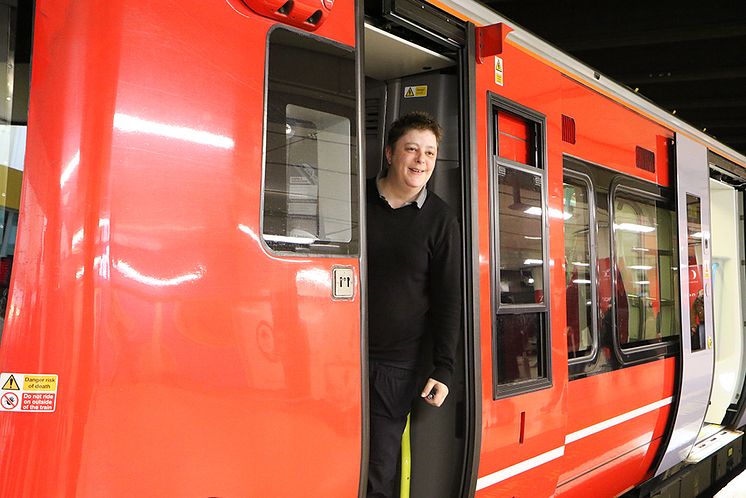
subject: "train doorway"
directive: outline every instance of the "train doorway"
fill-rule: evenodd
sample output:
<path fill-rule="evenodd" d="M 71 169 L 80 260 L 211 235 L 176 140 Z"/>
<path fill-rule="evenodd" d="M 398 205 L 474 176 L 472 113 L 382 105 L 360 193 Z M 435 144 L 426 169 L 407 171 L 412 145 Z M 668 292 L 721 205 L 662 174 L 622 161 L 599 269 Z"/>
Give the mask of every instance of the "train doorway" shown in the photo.
<path fill-rule="evenodd" d="M 453 19 L 447 29 L 459 26 L 456 32 L 446 37 L 438 27 L 441 13 L 435 13 L 430 6 L 416 17 L 403 22 L 395 6 L 386 7 L 377 4 L 371 9 L 366 1 L 365 44 L 365 123 L 366 143 L 365 169 L 367 178 L 376 177 L 385 166 L 384 144 L 389 125 L 399 116 L 411 111 L 426 111 L 441 123 L 443 134 L 435 169 L 428 185 L 459 216 L 464 244 L 462 256 L 464 275 L 462 290 L 470 286 L 468 256 L 470 252 L 468 193 L 469 143 L 466 124 L 464 99 L 468 92 L 465 86 L 466 24 Z M 467 353 L 473 346 L 467 340 L 466 326 L 462 326 L 462 334 L 449 395 L 443 406 L 437 409 L 417 402 L 411 413 L 411 461 L 402 465 L 404 473 L 411 472 L 410 481 L 402 480 L 402 486 L 409 486 L 409 496 L 416 498 L 447 498 L 463 495 L 468 485 L 467 462 L 473 447 L 469 442 L 472 438 L 474 424 L 467 421 L 473 413 L 474 391 L 469 375 L 475 368 L 468 366 Z M 463 310 L 471 308 L 465 292 Z M 424 357 L 420 363 L 427 366 L 431 359 Z"/>
<path fill-rule="evenodd" d="M 739 235 L 743 233 L 739 228 L 739 197 L 743 195 L 732 186 L 720 179 L 710 178 L 710 201 L 712 217 L 712 274 L 713 296 L 713 321 L 715 340 L 715 364 L 710 404 L 705 420 L 709 424 L 722 425 L 726 419 L 729 411 L 734 409 L 740 397 L 743 386 L 744 367 L 743 362 L 744 344 L 742 270 L 743 261 L 742 244 L 739 244 Z"/>
<path fill-rule="evenodd" d="M 715 453 L 739 437 L 744 408 L 743 397 L 745 365 L 743 356 L 746 345 L 744 331 L 744 261 L 743 192 L 744 180 L 735 173 L 737 169 L 728 167 L 728 161 L 708 152 L 709 179 L 707 185 L 707 205 L 703 211 L 709 212 L 709 237 L 706 223 L 702 225 L 698 237 L 696 229 L 689 237 L 689 260 L 701 252 L 697 249 L 704 243 L 705 256 L 700 266 L 689 267 L 689 302 L 690 315 L 689 326 L 692 351 L 712 350 L 712 378 L 705 417 L 687 461 L 696 463 Z M 691 219 L 697 212 L 690 203 L 687 208 L 687 216 Z M 691 289 L 698 279 L 702 281 L 701 288 Z M 682 286 L 686 286 L 686 279 L 682 279 Z M 709 240 L 709 252 L 706 246 Z"/>

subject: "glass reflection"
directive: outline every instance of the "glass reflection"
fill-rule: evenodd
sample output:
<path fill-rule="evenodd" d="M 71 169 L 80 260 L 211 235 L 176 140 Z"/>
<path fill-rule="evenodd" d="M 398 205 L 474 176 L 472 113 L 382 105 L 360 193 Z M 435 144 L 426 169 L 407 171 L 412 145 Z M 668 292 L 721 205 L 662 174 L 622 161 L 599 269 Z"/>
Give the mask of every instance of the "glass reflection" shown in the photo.
<path fill-rule="evenodd" d="M 499 248 L 500 268 L 499 279 L 501 303 L 513 304 L 540 303 L 544 302 L 543 287 L 543 224 L 542 181 L 541 176 L 499 165 L 498 172 L 498 198 Z"/>
<path fill-rule="evenodd" d="M 568 357 L 572 359 L 588 355 L 592 351 L 593 331 L 592 281 L 589 194 L 586 184 L 578 180 L 566 178 L 564 185 L 563 208 L 566 218 L 564 225 L 565 255 L 566 315 L 567 320 L 566 329 L 567 335 Z"/>
<path fill-rule="evenodd" d="M 21 192 L 26 146 L 26 140 L 32 35 L 32 16 L 33 2 L 3 2 L 0 6 L 0 261 L 0 339 L 4 325 L 4 320 L 9 300 L 9 290 L 14 263 L 15 247 L 19 216 Z M 19 311 L 11 309 L 7 316 L 13 316 Z"/>
<path fill-rule="evenodd" d="M 541 350 L 543 329 L 542 314 L 538 313 L 520 313 L 518 314 L 502 314 L 497 316 L 497 330 L 496 335 L 499 358 L 497 365 L 497 382 L 501 385 L 540 378 L 544 376 L 543 367 L 543 354 Z"/>
<path fill-rule="evenodd" d="M 617 327 L 618 338 L 622 346 L 642 345 L 661 341 L 676 334 L 678 325 L 676 292 L 678 285 L 676 272 L 675 223 L 674 213 L 657 205 L 652 201 L 634 199 L 619 195 L 614 200 L 614 234 L 615 244 Z"/>
<path fill-rule="evenodd" d="M 704 350 L 705 344 L 705 321 L 704 292 L 702 276 L 703 272 L 703 260 L 701 222 L 701 200 L 695 196 L 687 194 L 687 202 L 688 266 L 688 289 L 690 313 L 690 334 L 692 351 Z"/>
<path fill-rule="evenodd" d="M 297 34 L 277 29 L 270 37 L 267 102 L 266 144 L 262 236 L 268 246 L 277 251 L 297 253 L 351 253 L 355 251 L 355 209 L 356 173 L 353 168 L 355 155 L 355 86 L 353 53 L 325 43 L 299 39 Z M 319 71 L 298 80 L 297 66 L 312 63 Z M 345 76 L 332 79 L 323 77 L 327 69 Z"/>

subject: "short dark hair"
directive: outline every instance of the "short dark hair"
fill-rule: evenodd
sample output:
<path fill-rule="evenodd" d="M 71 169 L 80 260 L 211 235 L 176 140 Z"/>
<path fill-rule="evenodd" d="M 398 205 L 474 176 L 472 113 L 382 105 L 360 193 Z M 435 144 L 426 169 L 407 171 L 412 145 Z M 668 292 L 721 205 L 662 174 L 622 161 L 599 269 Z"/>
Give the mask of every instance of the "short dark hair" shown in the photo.
<path fill-rule="evenodd" d="M 420 111 L 413 111 L 401 116 L 393 122 L 388 133 L 386 145 L 393 149 L 397 141 L 405 134 L 412 129 L 423 130 L 430 130 L 435 136 L 437 144 L 440 145 L 442 133 L 442 129 L 437 120 L 428 113 Z"/>

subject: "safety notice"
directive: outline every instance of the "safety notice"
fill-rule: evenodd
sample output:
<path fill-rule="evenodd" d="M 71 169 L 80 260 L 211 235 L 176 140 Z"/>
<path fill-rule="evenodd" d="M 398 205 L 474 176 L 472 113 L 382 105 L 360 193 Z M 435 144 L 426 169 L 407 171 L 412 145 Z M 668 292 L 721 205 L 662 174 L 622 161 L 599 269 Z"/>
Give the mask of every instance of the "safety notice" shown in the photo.
<path fill-rule="evenodd" d="M 504 82 L 504 71 L 503 60 L 499 57 L 495 57 L 495 83 L 498 85 L 503 86 Z"/>
<path fill-rule="evenodd" d="M 57 374 L 34 374 L 12 373 L 0 373 L 0 411 L 41 412 L 54 412 L 56 408 L 56 402 L 58 379 Z"/>
<path fill-rule="evenodd" d="M 406 86 L 404 90 L 404 98 L 416 98 L 427 97 L 428 85 L 418 85 L 416 86 Z"/>

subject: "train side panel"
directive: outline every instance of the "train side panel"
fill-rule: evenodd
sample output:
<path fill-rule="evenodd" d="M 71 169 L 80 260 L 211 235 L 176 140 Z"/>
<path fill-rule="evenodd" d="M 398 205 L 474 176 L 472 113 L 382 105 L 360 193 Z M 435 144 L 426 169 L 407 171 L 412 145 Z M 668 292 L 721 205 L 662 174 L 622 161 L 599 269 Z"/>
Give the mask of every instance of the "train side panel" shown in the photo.
<path fill-rule="evenodd" d="M 482 435 L 477 496 L 550 496 L 558 483 L 559 472 L 548 468 L 563 452 L 567 403 L 567 372 L 566 347 L 563 341 L 563 317 L 557 311 L 561 295 L 558 290 L 563 288 L 563 275 L 556 263 L 562 260 L 562 245 L 554 243 L 557 235 L 562 233 L 561 219 L 549 215 L 549 275 L 550 289 L 543 289 L 551 304 L 547 319 L 552 334 L 550 347 L 552 387 L 494 400 L 494 371 L 498 366 L 494 354 L 493 322 L 495 310 L 491 302 L 494 290 L 491 286 L 492 275 L 497 269 L 491 255 L 490 239 L 496 227 L 495 213 L 491 212 L 489 187 L 493 173 L 491 148 L 494 138 L 488 135 L 490 116 L 489 91 L 546 116 L 547 151 L 546 176 L 550 212 L 562 212 L 562 196 L 555 193 L 559 185 L 561 191 L 561 168 L 553 152 L 559 131 L 553 118 L 560 113 L 559 83 L 542 77 L 547 71 L 541 64 L 524 56 L 508 45 L 500 56 L 504 61 L 503 86 L 496 84 L 495 57 L 489 57 L 476 66 L 476 103 L 480 232 L 479 236 L 481 316 Z M 523 74 L 535 74 L 537 79 L 523 78 Z M 495 477 L 499 482 L 490 484 Z"/>
<path fill-rule="evenodd" d="M 578 496 L 596 488 L 601 494 L 620 493 L 635 486 L 650 475 L 650 466 L 665 430 L 674 391 L 675 358 L 655 359 L 642 365 L 617 369 L 568 382 L 566 319 L 566 294 L 564 268 L 563 200 L 563 159 L 566 154 L 603 166 L 611 171 L 664 186 L 670 183 L 668 148 L 671 132 L 563 75 L 555 68 L 510 41 L 509 35 L 503 46 L 499 72 L 492 56 L 477 66 L 477 139 L 480 161 L 488 159 L 492 138 L 486 134 L 485 94 L 492 92 L 546 116 L 547 172 L 551 298 L 552 365 L 553 385 L 545 390 L 497 400 L 493 400 L 492 381 L 493 355 L 492 310 L 485 296 L 490 296 L 490 269 L 489 226 L 482 225 L 480 235 L 482 310 L 482 445 L 477 496 L 548 496 L 556 493 Z M 519 441 L 516 425 L 522 411 L 528 416 L 539 416 L 541 423 L 540 439 Z M 490 220 L 487 183 L 490 177 L 488 162 L 480 162 L 480 220 Z M 656 154 L 654 171 L 643 170 L 635 165 L 638 146 Z M 562 115 L 575 119 L 575 144 L 562 140 Z M 480 488 L 480 482 L 488 482 L 489 476 L 500 476 L 500 483 Z M 614 355 L 609 349 L 601 354 Z"/>

